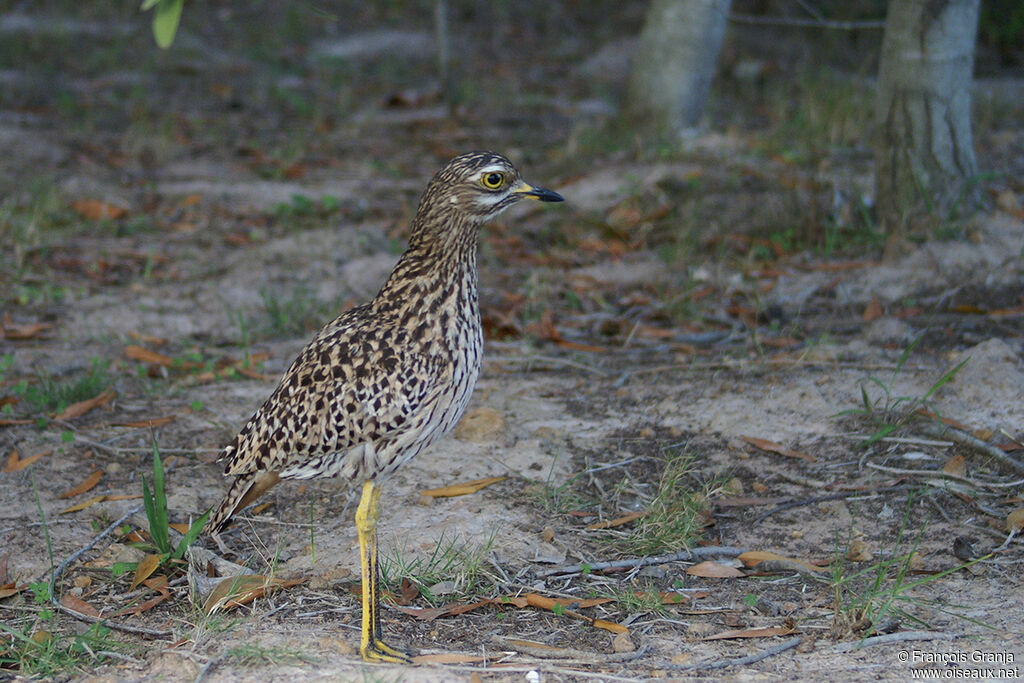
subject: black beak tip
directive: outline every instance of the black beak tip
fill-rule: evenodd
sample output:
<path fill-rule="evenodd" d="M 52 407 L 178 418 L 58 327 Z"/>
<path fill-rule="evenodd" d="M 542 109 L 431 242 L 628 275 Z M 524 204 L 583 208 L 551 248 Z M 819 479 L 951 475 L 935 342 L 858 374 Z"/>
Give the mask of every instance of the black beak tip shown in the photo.
<path fill-rule="evenodd" d="M 566 200 L 561 195 L 551 190 L 544 188 L 534 188 L 529 194 L 538 200 L 545 202 L 562 202 Z"/>

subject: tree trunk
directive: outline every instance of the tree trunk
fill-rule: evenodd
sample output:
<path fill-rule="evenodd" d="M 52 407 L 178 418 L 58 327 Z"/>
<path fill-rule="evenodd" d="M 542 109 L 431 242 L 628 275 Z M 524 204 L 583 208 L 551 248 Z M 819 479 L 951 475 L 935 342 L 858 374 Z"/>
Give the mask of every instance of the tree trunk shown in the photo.
<path fill-rule="evenodd" d="M 627 111 L 632 117 L 662 133 L 674 133 L 697 126 L 709 92 L 725 31 L 731 0 L 653 0 L 648 10 L 631 71 Z"/>
<path fill-rule="evenodd" d="M 975 39 L 980 0 L 891 0 L 883 39 L 876 99 L 876 121 L 879 128 L 875 152 L 876 167 L 875 178 L 877 215 L 891 238 L 902 233 L 914 217 L 945 216 L 962 200 L 977 170 L 971 131 L 971 85 Z"/>

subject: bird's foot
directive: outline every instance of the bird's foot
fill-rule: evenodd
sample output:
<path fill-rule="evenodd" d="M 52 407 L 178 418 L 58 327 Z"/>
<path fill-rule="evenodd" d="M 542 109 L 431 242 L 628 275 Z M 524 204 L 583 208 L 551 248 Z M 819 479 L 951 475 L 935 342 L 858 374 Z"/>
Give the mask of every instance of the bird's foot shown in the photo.
<path fill-rule="evenodd" d="M 408 664 L 412 664 L 412 654 L 408 652 L 396 649 L 388 645 L 378 638 L 375 637 L 368 643 L 361 648 L 361 654 L 364 660 L 372 662 Z"/>

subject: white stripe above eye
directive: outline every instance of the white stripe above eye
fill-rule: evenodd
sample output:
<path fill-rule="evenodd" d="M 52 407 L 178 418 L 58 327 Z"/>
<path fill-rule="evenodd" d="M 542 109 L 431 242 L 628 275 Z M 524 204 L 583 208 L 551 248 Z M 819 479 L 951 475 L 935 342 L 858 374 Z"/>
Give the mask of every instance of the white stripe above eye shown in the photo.
<path fill-rule="evenodd" d="M 480 170 L 476 177 L 481 178 L 488 173 L 497 172 L 504 174 L 507 174 L 509 170 L 507 166 L 499 164 L 493 164 Z"/>

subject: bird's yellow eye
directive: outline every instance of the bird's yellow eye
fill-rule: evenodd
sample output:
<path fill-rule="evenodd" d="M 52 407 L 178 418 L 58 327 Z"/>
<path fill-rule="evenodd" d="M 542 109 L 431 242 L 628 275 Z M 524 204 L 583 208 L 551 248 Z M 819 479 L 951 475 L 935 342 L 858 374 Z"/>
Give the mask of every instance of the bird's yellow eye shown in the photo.
<path fill-rule="evenodd" d="M 482 184 L 488 189 L 495 190 L 501 187 L 505 181 L 503 174 L 496 172 L 491 172 L 484 175 L 481 180 Z"/>

